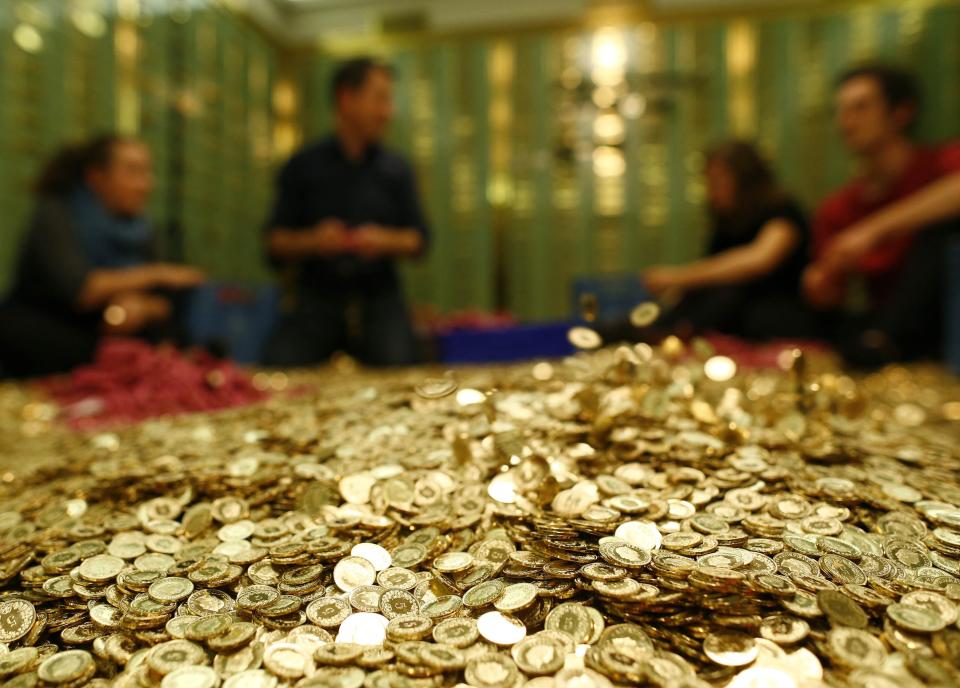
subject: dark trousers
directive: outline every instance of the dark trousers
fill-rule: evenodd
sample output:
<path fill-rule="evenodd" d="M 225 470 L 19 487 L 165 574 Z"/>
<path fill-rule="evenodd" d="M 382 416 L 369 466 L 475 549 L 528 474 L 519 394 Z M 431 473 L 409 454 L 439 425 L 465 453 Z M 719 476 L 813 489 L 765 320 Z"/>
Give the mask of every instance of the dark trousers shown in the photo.
<path fill-rule="evenodd" d="M 948 287 L 947 248 L 952 238 L 960 237 L 960 223 L 953 222 L 918 231 L 899 273 L 890 279 L 895 281 L 887 299 L 867 313 L 859 315 L 826 313 L 822 316 L 839 350 L 850 363 L 868 366 L 879 365 L 898 360 L 910 360 L 941 357 L 945 330 L 945 300 Z"/>
<path fill-rule="evenodd" d="M 266 347 L 264 363 L 271 366 L 296 367 L 312 365 L 325 361 L 337 350 L 344 350 L 370 366 L 389 366 L 408 365 L 416 362 L 416 347 L 414 334 L 401 288 L 397 285 L 383 288 L 350 292 L 301 293 L 299 303 L 291 313 L 284 315 Z"/>
<path fill-rule="evenodd" d="M 766 293 L 752 284 L 739 285 L 727 285 L 696 290 L 686 294 L 678 304 L 664 315 L 657 327 L 686 336 L 711 332 L 718 332 L 758 340 L 781 338 L 805 338 L 813 336 L 815 329 L 815 316 L 804 306 L 799 296 L 783 293 Z"/>
<path fill-rule="evenodd" d="M 0 304 L 0 377 L 27 378 L 65 372 L 92 360 L 98 339 L 95 326 L 87 327 L 54 316 L 32 306 L 11 301 Z"/>

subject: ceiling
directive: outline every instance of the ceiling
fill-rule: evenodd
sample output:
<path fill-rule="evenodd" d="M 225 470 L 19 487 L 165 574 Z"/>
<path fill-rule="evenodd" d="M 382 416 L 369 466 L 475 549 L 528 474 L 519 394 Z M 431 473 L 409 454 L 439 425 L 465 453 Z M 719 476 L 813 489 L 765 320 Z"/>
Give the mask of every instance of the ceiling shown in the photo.
<path fill-rule="evenodd" d="M 244 10 L 279 39 L 290 45 L 327 44 L 388 34 L 429 31 L 433 33 L 475 31 L 577 23 L 592 14 L 600 17 L 628 13 L 635 16 L 680 15 L 771 9 L 829 4 L 830 0 L 484 0 L 223 0 L 228 4 Z"/>

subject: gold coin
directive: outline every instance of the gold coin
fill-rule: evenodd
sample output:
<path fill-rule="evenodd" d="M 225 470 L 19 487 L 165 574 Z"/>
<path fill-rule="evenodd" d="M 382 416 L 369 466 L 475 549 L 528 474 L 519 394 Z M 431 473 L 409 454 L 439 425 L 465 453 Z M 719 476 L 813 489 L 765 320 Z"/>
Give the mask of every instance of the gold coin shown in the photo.
<path fill-rule="evenodd" d="M 35 607 L 24 599 L 10 599 L 0 602 L 0 642 L 9 643 L 20 639 L 29 632 L 37 617 Z"/>
<path fill-rule="evenodd" d="M 427 378 L 420 384 L 415 387 L 415 392 L 420 396 L 426 399 L 439 399 L 453 394 L 458 388 L 457 382 L 453 379 L 448 377 L 442 378 Z"/>
<path fill-rule="evenodd" d="M 579 326 L 571 328 L 567 334 L 567 339 L 574 347 L 584 350 L 590 350 L 599 348 L 603 343 L 599 334 L 594 330 L 590 328 Z"/>
<path fill-rule="evenodd" d="M 517 612 L 527 608 L 533 604 L 537 599 L 538 593 L 537 587 L 530 583 L 517 583 L 505 587 L 502 593 L 494 603 L 495 608 L 502 612 Z"/>
<path fill-rule="evenodd" d="M 37 669 L 37 676 L 43 681 L 53 684 L 63 684 L 76 682 L 92 677 L 95 670 L 94 660 L 91 654 L 83 650 L 67 650 L 56 654 L 44 660 Z"/>
<path fill-rule="evenodd" d="M 123 570 L 125 563 L 123 559 L 109 555 L 96 555 L 84 560 L 79 566 L 78 573 L 83 579 L 93 582 L 103 582 L 112 580 Z"/>
<path fill-rule="evenodd" d="M 630 317 L 630 322 L 634 327 L 641 328 L 651 325 L 660 315 L 660 308 L 655 302 L 645 302 L 638 305 L 631 310 Z"/>
<path fill-rule="evenodd" d="M 708 635 L 703 641 L 703 649 L 708 658 L 718 664 L 725 666 L 743 666 L 751 663 L 756 659 L 758 650 L 754 638 L 746 634 L 733 631 L 723 631 Z"/>
<path fill-rule="evenodd" d="M 165 676 L 161 682 L 161 688 L 216 688 L 220 682 L 220 677 L 212 668 L 204 666 L 186 666 L 175 670 Z"/>

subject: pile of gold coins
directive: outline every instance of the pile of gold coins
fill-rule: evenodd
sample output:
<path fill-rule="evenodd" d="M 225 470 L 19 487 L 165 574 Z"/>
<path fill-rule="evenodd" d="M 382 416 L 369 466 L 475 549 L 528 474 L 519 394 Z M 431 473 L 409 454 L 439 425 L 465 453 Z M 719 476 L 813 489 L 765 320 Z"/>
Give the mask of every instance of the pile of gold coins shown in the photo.
<path fill-rule="evenodd" d="M 602 688 L 644 685 L 667 687 L 960 686 L 960 409 L 957 383 L 938 371 L 891 370 L 859 380 L 785 350 L 779 369 L 745 372 L 701 342 L 689 347 L 669 339 L 660 346 L 603 348 L 559 361 L 440 374 L 417 369 L 384 374 L 327 370 L 290 377 L 317 390 L 227 412 L 157 420 L 93 436 L 57 431 L 42 408 L 3 422 L 8 452 L 0 469 L 0 684 L 196 688 L 472 686 L 476 688 Z"/>

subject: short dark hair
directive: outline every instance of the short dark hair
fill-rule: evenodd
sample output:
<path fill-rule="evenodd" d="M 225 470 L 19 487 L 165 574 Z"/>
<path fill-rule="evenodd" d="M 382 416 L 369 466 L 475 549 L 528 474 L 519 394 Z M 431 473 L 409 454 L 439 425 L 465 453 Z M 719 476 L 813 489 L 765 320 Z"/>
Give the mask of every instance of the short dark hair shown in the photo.
<path fill-rule="evenodd" d="M 910 72 L 892 65 L 881 63 L 867 63 L 852 67 L 841 74 L 836 82 L 837 89 L 852 80 L 863 77 L 873 79 L 878 85 L 889 108 L 893 109 L 902 106 L 912 106 L 919 110 L 921 97 L 918 83 L 914 75 Z"/>
<path fill-rule="evenodd" d="M 344 90 L 356 91 L 364 85 L 371 71 L 380 70 L 392 77 L 395 72 L 390 65 L 371 56 L 360 56 L 348 60 L 340 64 L 334 73 L 331 84 L 331 97 L 334 103 L 340 93 Z"/>

